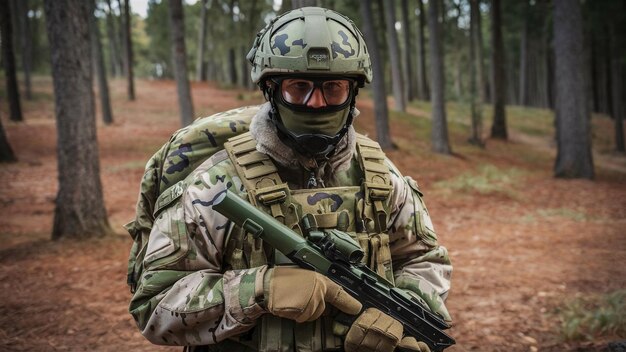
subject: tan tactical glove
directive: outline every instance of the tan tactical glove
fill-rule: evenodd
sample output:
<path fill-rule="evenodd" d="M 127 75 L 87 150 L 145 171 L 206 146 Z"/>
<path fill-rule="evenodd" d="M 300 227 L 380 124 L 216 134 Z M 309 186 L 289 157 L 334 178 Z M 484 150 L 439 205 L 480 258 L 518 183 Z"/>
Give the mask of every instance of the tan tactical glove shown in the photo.
<path fill-rule="evenodd" d="M 404 337 L 398 345 L 397 350 L 403 352 L 431 352 L 430 348 L 424 342 L 420 341 L 418 342 L 415 338 L 411 337 Z"/>
<path fill-rule="evenodd" d="M 399 351 L 416 352 L 431 352 L 426 344 L 422 342 L 418 342 L 412 337 L 408 337 L 402 338 L 403 332 L 403 326 L 395 319 L 375 308 L 368 308 L 353 323 L 345 337 L 344 346 L 346 352 L 393 352 L 397 347 Z"/>
<path fill-rule="evenodd" d="M 346 352 L 392 352 L 399 343 L 402 337 L 403 326 L 396 320 L 377 309 L 373 308 L 368 308 L 355 320 L 345 337 L 344 346 Z"/>
<path fill-rule="evenodd" d="M 362 307 L 361 303 L 344 291 L 341 287 L 324 276 L 313 271 L 291 267 L 276 267 L 267 271 L 264 278 L 264 297 L 267 309 L 271 314 L 298 322 L 313 321 L 320 317 L 326 308 L 326 303 L 331 304 L 346 314 L 355 315 L 359 313 Z"/>

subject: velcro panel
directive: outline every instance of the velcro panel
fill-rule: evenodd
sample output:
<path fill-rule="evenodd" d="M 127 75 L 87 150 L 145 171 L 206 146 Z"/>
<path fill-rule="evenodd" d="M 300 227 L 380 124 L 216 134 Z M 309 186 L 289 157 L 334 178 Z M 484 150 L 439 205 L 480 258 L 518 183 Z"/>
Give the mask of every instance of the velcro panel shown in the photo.
<path fill-rule="evenodd" d="M 262 165 L 250 168 L 246 168 L 244 171 L 244 175 L 246 179 L 250 180 L 256 178 L 268 175 L 277 172 L 277 168 L 272 164 L 264 164 L 266 163 L 262 164 Z"/>
<path fill-rule="evenodd" d="M 240 156 L 237 159 L 237 163 L 242 166 L 246 166 L 257 163 L 267 160 L 269 160 L 267 156 L 266 155 L 259 152 L 253 152 L 248 154 Z"/>
<path fill-rule="evenodd" d="M 376 142 L 372 140 L 365 137 L 359 137 L 358 139 L 358 143 L 362 146 L 363 146 L 375 149 L 380 149 L 380 145 Z"/>
<path fill-rule="evenodd" d="M 385 159 L 385 155 L 382 151 L 378 150 L 372 150 L 364 149 L 366 150 L 361 150 L 361 154 L 364 159 L 384 160 Z"/>
<path fill-rule="evenodd" d="M 233 144 L 233 152 L 236 156 L 237 155 L 244 153 L 248 153 L 248 152 L 256 150 L 256 141 L 252 140 L 248 140 L 240 143 Z"/>
<path fill-rule="evenodd" d="M 389 172 L 389 168 L 386 165 L 371 161 L 364 161 L 364 168 L 368 171 L 369 171 L 382 174 L 386 174 Z"/>

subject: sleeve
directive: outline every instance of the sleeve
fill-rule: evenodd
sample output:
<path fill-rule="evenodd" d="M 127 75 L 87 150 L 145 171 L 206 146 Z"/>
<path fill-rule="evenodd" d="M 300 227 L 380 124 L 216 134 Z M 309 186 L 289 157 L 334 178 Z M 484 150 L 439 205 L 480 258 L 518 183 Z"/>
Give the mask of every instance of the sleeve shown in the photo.
<path fill-rule="evenodd" d="M 268 267 L 264 266 L 243 270 L 223 270 L 223 255 L 230 222 L 220 214 L 212 210 L 213 201 L 224 191 L 229 190 L 243 196 L 244 190 L 237 178 L 212 169 L 208 172 L 196 173 L 194 180 L 180 198 L 162 212 L 156 219 L 148 241 L 143 264 L 145 268 L 136 292 L 132 298 L 129 309 L 143 335 L 153 343 L 164 345 L 199 345 L 214 344 L 227 338 L 241 334 L 254 326 L 258 317 L 265 312 L 255 298 L 263 296 L 263 276 Z"/>
<path fill-rule="evenodd" d="M 391 177 L 394 190 L 391 200 L 390 214 L 388 226 L 390 237 L 390 247 L 394 269 L 394 277 L 396 286 L 416 295 L 424 301 L 432 311 L 438 313 L 447 321 L 452 321 L 445 305 L 445 300 L 449 292 L 452 267 L 446 248 L 438 244 L 437 237 L 429 214 L 416 181 L 409 177 L 403 177 L 390 162 Z"/>

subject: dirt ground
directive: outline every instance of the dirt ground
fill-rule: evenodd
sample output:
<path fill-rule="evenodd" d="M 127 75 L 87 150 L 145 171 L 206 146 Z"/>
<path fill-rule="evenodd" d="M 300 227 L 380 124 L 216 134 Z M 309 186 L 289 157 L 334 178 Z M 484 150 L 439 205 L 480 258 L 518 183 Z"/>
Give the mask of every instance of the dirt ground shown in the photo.
<path fill-rule="evenodd" d="M 458 342 L 449 351 L 557 351 L 602 350 L 608 341 L 625 340 L 626 336 L 607 336 L 592 342 L 562 342 L 556 308 L 575 297 L 606 293 L 626 287 L 626 157 L 603 154 L 596 157 L 596 179 L 592 181 L 553 179 L 551 173 L 554 152 L 549 142 L 528 138 L 514 130 L 510 142 L 488 141 L 484 150 L 466 145 L 467 136 L 454 131 L 451 135 L 455 156 L 441 156 L 430 153 L 428 141 L 417 138 L 415 127 L 405 120 L 396 119 L 392 121 L 392 134 L 398 149 L 388 153 L 402 171 L 418 180 L 443 245 L 449 249 L 454 266 L 453 286 L 447 303 L 455 324 L 449 332 Z M 111 127 L 99 123 L 98 134 L 106 207 L 116 235 L 91 241 L 49 241 L 57 186 L 55 150 L 56 136 L 50 79 L 38 78 L 34 102 L 24 102 L 25 123 L 8 122 L 5 103 L 0 108 L 4 126 L 20 162 L 0 165 L 0 342 L 0 351 L 156 351 L 181 349 L 153 346 L 140 335 L 127 311 L 130 294 L 126 285 L 126 261 L 131 242 L 121 225 L 132 219 L 140 180 L 146 160 L 179 126 L 174 82 L 137 81 L 135 102 L 126 101 L 124 81 L 111 81 L 115 123 Z M 219 90 L 215 86 L 194 83 L 193 90 L 197 116 L 206 116 L 226 109 L 261 102 L 261 95 L 235 90 Z M 460 188 L 450 189 L 444 182 L 489 163 L 501 170 L 518 170 L 519 175 L 503 189 L 482 193 Z M 375 136 L 371 102 L 360 96 L 361 115 L 357 120 L 357 130 Z"/>

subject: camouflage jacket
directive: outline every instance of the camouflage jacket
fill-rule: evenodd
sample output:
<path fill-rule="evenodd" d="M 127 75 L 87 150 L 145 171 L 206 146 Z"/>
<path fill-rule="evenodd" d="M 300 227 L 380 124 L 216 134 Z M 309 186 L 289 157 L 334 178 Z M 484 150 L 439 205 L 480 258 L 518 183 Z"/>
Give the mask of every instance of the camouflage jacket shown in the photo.
<path fill-rule="evenodd" d="M 212 204 L 217 195 L 227 189 L 245 198 L 246 191 L 225 151 L 215 154 L 190 174 L 185 181 L 186 185 L 179 198 L 157 216 L 149 240 L 144 262 L 144 271 L 129 308 L 144 336 L 155 344 L 178 345 L 211 345 L 242 334 L 253 328 L 266 311 L 255 301 L 255 297 L 262 296 L 263 276 L 267 269 L 266 265 L 239 270 L 229 269 L 225 264 L 225 254 L 228 238 L 227 219 L 212 209 Z M 409 177 L 404 178 L 390 161 L 386 160 L 392 180 L 391 211 L 387 226 L 393 263 L 395 284 L 421 297 L 431 309 L 450 320 L 444 301 L 450 287 L 451 266 L 446 249 L 438 244 L 431 220 L 416 183 Z M 276 137 L 276 132 L 268 119 L 266 104 L 252 120 L 251 132 L 257 141 L 257 149 L 272 158 L 292 190 L 302 188 L 309 174 L 303 169 L 317 163 L 296 155 Z M 355 155 L 355 133 L 352 129 L 340 144 L 336 155 L 322 165 L 317 165 L 316 176 L 321 187 L 358 186 L 349 174 L 358 167 Z"/>

